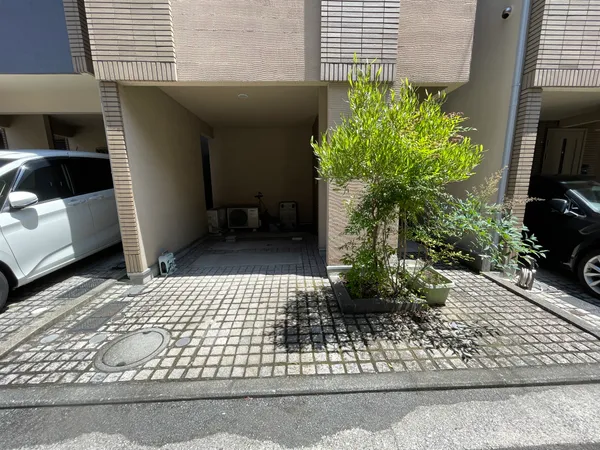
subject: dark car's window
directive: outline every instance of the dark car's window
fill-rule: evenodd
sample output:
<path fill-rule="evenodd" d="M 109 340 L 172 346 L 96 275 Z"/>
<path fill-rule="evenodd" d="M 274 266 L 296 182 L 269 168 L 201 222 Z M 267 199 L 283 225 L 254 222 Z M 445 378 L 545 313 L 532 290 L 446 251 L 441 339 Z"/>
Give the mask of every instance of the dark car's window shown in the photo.
<path fill-rule="evenodd" d="M 63 159 L 58 160 L 38 160 L 31 162 L 25 164 L 14 189 L 16 191 L 25 191 L 33 193 L 37 195 L 39 202 L 67 198 L 72 196 L 72 192 L 68 183 L 63 166 Z"/>
<path fill-rule="evenodd" d="M 600 183 L 592 181 L 572 181 L 563 184 L 573 193 L 596 213 L 600 213 Z"/>
<path fill-rule="evenodd" d="M 73 157 L 67 162 L 69 174 L 71 180 L 75 191 L 75 195 L 81 195 L 113 188 L 112 176 L 110 168 L 110 163 L 108 159 L 86 158 L 81 158 Z"/>
<path fill-rule="evenodd" d="M 10 188 L 13 182 L 18 169 L 14 169 L 0 176 L 0 207 L 3 205 L 10 190 Z"/>

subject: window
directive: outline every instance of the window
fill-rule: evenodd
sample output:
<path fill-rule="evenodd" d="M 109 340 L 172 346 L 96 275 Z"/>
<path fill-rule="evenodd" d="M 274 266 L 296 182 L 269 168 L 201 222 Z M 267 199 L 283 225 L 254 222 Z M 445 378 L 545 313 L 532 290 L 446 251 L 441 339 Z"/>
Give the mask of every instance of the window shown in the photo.
<path fill-rule="evenodd" d="M 15 190 L 31 192 L 36 194 L 40 203 L 46 201 L 71 197 L 72 193 L 67 180 L 63 166 L 64 160 L 45 160 L 41 161 L 34 161 L 25 165 L 17 183 Z"/>
<path fill-rule="evenodd" d="M 113 188 L 112 176 L 110 168 L 110 163 L 108 159 L 86 158 L 79 158 L 75 157 L 68 160 L 67 165 L 70 178 L 73 184 L 75 195 L 81 195 Z"/>
<path fill-rule="evenodd" d="M 0 176 L 0 207 L 3 206 L 12 184 L 17 171 L 17 169 L 14 169 L 5 174 Z"/>

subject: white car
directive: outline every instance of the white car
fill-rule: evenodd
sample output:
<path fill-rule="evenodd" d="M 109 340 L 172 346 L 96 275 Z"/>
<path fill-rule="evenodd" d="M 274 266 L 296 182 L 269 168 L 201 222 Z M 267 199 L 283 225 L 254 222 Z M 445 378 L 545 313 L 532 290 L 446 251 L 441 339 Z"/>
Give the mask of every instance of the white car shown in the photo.
<path fill-rule="evenodd" d="M 0 310 L 5 304 L 10 290 L 24 285 L 40 277 L 110 246 L 117 244 L 121 239 L 112 177 L 108 155 L 94 153 L 42 150 L 0 151 Z"/>

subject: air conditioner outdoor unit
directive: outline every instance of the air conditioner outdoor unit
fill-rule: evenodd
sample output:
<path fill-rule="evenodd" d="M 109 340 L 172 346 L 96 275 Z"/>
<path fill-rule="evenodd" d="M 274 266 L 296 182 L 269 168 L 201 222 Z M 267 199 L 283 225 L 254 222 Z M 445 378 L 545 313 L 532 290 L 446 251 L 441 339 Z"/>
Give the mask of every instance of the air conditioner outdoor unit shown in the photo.
<path fill-rule="evenodd" d="M 236 208 L 227 208 L 227 218 L 228 228 L 232 229 L 239 228 L 245 228 L 256 229 L 260 227 L 260 223 L 258 209 L 257 207 L 240 207 Z"/>

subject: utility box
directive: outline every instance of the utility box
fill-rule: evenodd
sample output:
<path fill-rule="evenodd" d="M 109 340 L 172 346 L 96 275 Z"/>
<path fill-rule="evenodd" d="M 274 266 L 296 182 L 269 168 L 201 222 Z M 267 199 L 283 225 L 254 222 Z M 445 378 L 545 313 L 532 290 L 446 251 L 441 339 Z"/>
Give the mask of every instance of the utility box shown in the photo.
<path fill-rule="evenodd" d="M 293 201 L 286 201 L 284 202 L 280 202 L 279 207 L 279 212 L 281 228 L 285 230 L 296 230 L 298 222 L 297 215 L 297 202 Z"/>

